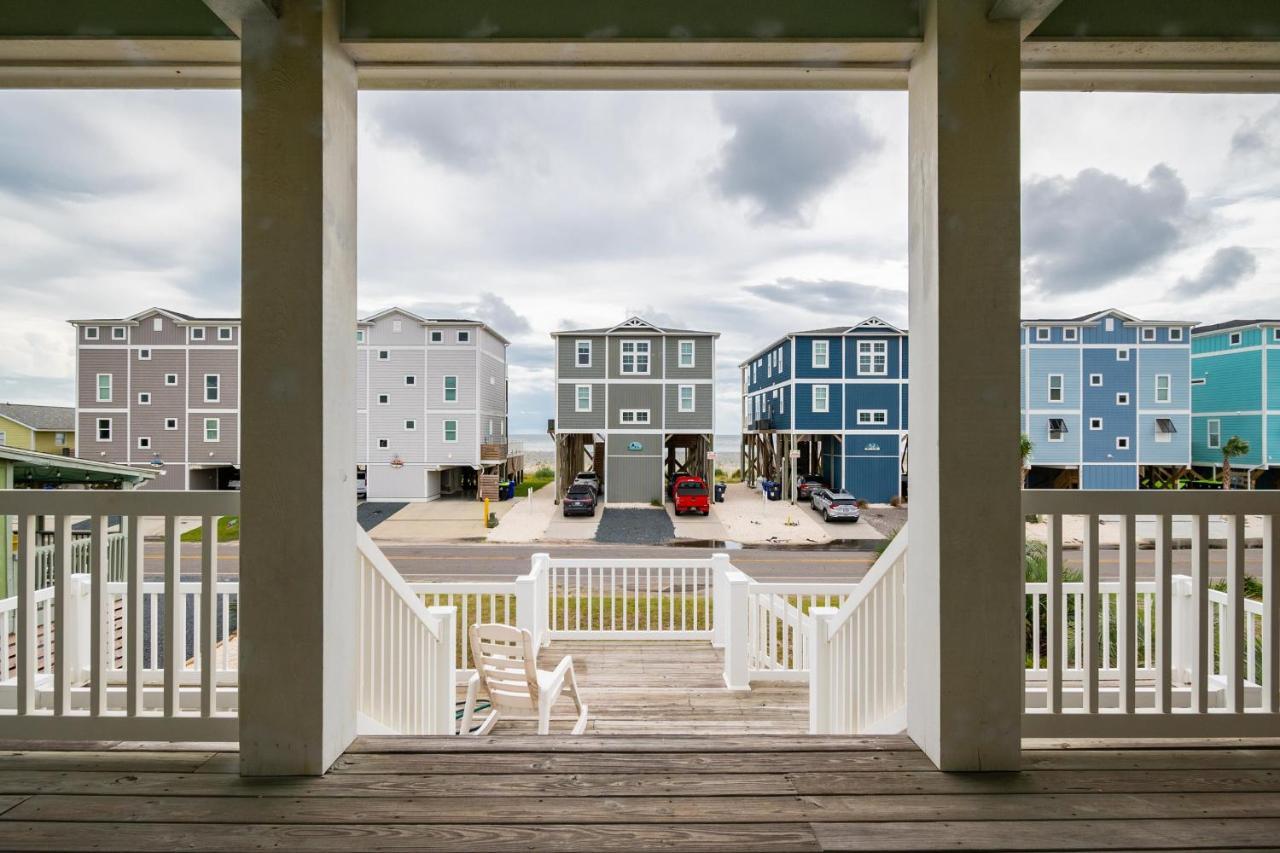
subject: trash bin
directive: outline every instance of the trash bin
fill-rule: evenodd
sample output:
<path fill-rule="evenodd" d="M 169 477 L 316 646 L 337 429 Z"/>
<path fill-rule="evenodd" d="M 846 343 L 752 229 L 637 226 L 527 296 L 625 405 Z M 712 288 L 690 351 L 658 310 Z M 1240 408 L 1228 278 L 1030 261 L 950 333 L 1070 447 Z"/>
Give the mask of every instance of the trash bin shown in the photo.
<path fill-rule="evenodd" d="M 726 489 L 727 487 L 725 483 L 716 483 L 714 489 L 714 498 L 716 502 L 724 502 Z"/>
<path fill-rule="evenodd" d="M 768 498 L 768 500 L 775 501 L 781 500 L 782 494 L 782 490 L 781 483 L 777 481 L 766 481 L 765 486 Z"/>
<path fill-rule="evenodd" d="M 514 497 L 515 485 L 513 481 L 509 480 L 504 480 L 499 485 L 499 500 L 509 500 Z"/>

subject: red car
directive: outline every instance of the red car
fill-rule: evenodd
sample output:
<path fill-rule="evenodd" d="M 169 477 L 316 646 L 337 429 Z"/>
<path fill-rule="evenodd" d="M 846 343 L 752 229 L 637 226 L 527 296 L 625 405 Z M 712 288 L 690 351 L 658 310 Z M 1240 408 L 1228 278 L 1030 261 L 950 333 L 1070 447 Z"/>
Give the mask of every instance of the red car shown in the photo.
<path fill-rule="evenodd" d="M 676 478 L 672 486 L 672 493 L 675 514 L 679 515 L 687 511 L 700 511 L 702 515 L 709 515 L 710 509 L 710 496 L 707 484 L 702 478 L 688 475 L 683 475 Z"/>

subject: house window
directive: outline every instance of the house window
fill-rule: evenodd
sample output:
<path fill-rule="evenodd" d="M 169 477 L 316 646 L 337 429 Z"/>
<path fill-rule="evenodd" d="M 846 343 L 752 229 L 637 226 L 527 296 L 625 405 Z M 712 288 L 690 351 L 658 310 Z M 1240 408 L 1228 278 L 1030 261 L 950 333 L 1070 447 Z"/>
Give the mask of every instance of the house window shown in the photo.
<path fill-rule="evenodd" d="M 384 361 L 389 360 L 390 354 L 389 350 L 382 349 L 378 351 L 377 358 Z"/>
<path fill-rule="evenodd" d="M 205 339 L 206 331 L 204 327 L 191 327 L 189 330 L 189 338 L 193 341 L 204 341 Z"/>
<path fill-rule="evenodd" d="M 176 431 L 178 428 L 178 418 L 166 418 L 164 422 L 164 429 L 168 431 Z"/>
<path fill-rule="evenodd" d="M 1171 375 L 1160 374 L 1155 376 L 1155 403 L 1171 403 Z"/>
<path fill-rule="evenodd" d="M 812 346 L 812 366 L 816 369 L 825 369 L 829 367 L 829 341 L 823 340 L 814 340 Z"/>
<path fill-rule="evenodd" d="M 407 386 L 412 386 L 416 385 L 416 375 L 409 374 L 411 375 L 405 375 L 404 380 L 404 384 Z"/>
<path fill-rule="evenodd" d="M 678 344 L 678 366 L 681 368 L 691 368 L 695 367 L 695 342 L 692 340 L 680 340 Z"/>
<path fill-rule="evenodd" d="M 1168 329 L 1168 337 L 1170 341 L 1183 341 L 1183 329 L 1180 327 L 1172 327 Z"/>
<path fill-rule="evenodd" d="M 176 386 L 178 383 L 178 374 L 169 373 L 164 375 L 164 384 L 167 386 Z"/>
<path fill-rule="evenodd" d="M 1234 346 L 1240 345 L 1242 342 L 1242 332 L 1232 332 L 1229 336 L 1229 345 Z"/>
<path fill-rule="evenodd" d="M 646 425 L 650 423 L 650 409 L 622 409 L 620 412 L 620 420 L 623 424 L 634 425 Z"/>
<path fill-rule="evenodd" d="M 814 385 L 812 389 L 812 409 L 814 413 L 822 412 L 824 413 L 829 411 L 829 385 Z"/>
<path fill-rule="evenodd" d="M 1128 406 L 1131 398 L 1127 392 L 1118 392 L 1116 395 L 1116 404 L 1119 406 Z"/>
<path fill-rule="evenodd" d="M 1089 381 L 1090 386 L 1097 387 L 1101 387 L 1103 384 L 1103 375 L 1098 373 L 1090 374 Z"/>
<path fill-rule="evenodd" d="M 1096 431 L 1102 430 L 1103 426 L 1103 419 L 1098 417 L 1094 417 L 1089 419 L 1089 430 Z"/>
<path fill-rule="evenodd" d="M 447 443 L 456 443 L 458 439 L 458 422 L 455 420 L 445 420 L 443 423 L 443 441 Z"/>
<path fill-rule="evenodd" d="M 404 429 L 407 431 L 416 431 L 416 420 L 412 419 L 406 419 L 404 422 Z"/>
<path fill-rule="evenodd" d="M 138 397 L 138 405 L 151 405 L 151 396 L 150 392 L 139 392 Z"/>
<path fill-rule="evenodd" d="M 220 418 L 204 418 L 204 437 L 206 442 L 214 443 L 220 441 Z"/>
<path fill-rule="evenodd" d="M 137 440 L 137 449 L 146 450 L 151 448 L 151 438 L 146 436 L 139 436 Z"/>
<path fill-rule="evenodd" d="M 580 412 L 590 412 L 592 408 L 592 389 L 590 385 L 577 385 L 575 389 L 575 411 Z"/>
<path fill-rule="evenodd" d="M 381 438 L 377 440 L 377 447 L 380 449 L 389 449 L 389 440 L 385 438 Z"/>
<path fill-rule="evenodd" d="M 1036 341 L 1049 341 L 1051 337 L 1051 329 L 1048 327 L 1037 327 L 1036 332 Z"/>
<path fill-rule="evenodd" d="M 692 385 L 680 385 L 678 391 L 678 412 L 695 412 L 695 387 Z"/>
<path fill-rule="evenodd" d="M 1158 443 L 1171 443 L 1173 435 L 1177 432 L 1176 427 L 1172 419 L 1168 418 L 1156 418 L 1156 430 L 1155 441 Z"/>
<path fill-rule="evenodd" d="M 233 337 L 232 327 L 218 327 L 218 341 L 231 341 Z"/>
<path fill-rule="evenodd" d="M 356 342 L 359 344 L 363 344 L 365 341 L 365 331 L 362 329 L 358 329 L 356 332 Z"/>
<path fill-rule="evenodd" d="M 430 332 L 430 342 L 435 343 L 441 343 L 443 340 L 443 332 L 439 330 L 434 330 Z"/>
<path fill-rule="evenodd" d="M 1115 322 L 1114 318 L 1106 318 L 1104 322 L 1104 328 L 1106 332 L 1113 332 L 1115 329 Z"/>
<path fill-rule="evenodd" d="M 1207 422 L 1207 447 L 1216 449 L 1221 447 L 1221 423 L 1219 419 L 1209 419 Z"/>
<path fill-rule="evenodd" d="M 392 320 L 392 329 L 393 333 L 401 333 L 402 329 L 402 321 L 398 319 Z"/>
<path fill-rule="evenodd" d="M 112 340 L 122 341 L 126 339 L 126 329 L 123 327 L 112 327 Z"/>
<path fill-rule="evenodd" d="M 389 405 L 389 394 L 385 393 L 379 393 L 377 396 L 377 405 Z"/>
<path fill-rule="evenodd" d="M 645 375 L 649 373 L 650 341 L 622 341 L 621 346 L 621 374 Z"/>
<path fill-rule="evenodd" d="M 887 375 L 887 341 L 858 341 L 858 374 L 863 375 Z"/>
<path fill-rule="evenodd" d="M 1129 438 L 1125 436 L 1117 436 L 1115 443 L 1115 448 L 1118 450 L 1125 450 L 1129 449 Z"/>
<path fill-rule="evenodd" d="M 5 446 L 7 442 L 7 436 L 6 431 L 0 430 L 0 446 Z"/>
<path fill-rule="evenodd" d="M 1207 384 L 1207 380 L 1204 378 L 1195 378 L 1190 381 L 1190 385 L 1195 386 L 1202 386 Z"/>
<path fill-rule="evenodd" d="M 859 425 L 883 425 L 887 423 L 887 410 L 857 410 L 857 421 Z"/>
<path fill-rule="evenodd" d="M 1273 340 L 1280 341 L 1280 327 L 1273 329 Z"/>
<path fill-rule="evenodd" d="M 1130 350 L 1126 348 L 1118 349 L 1117 348 L 1116 355 L 1118 361 L 1126 361 L 1130 360 Z"/>
<path fill-rule="evenodd" d="M 157 332 L 163 331 L 163 320 L 160 316 L 153 319 L 153 330 Z"/>
<path fill-rule="evenodd" d="M 443 379 L 443 398 L 444 402 L 456 402 L 458 399 L 458 380 L 457 376 L 445 376 Z"/>
<path fill-rule="evenodd" d="M 592 366 L 592 344 L 590 340 L 578 340 L 575 344 L 575 366 L 582 368 L 588 368 Z"/>
<path fill-rule="evenodd" d="M 1068 431 L 1067 425 L 1065 419 L 1057 418 L 1050 418 L 1048 422 L 1048 441 L 1053 442 L 1060 442 L 1064 441 L 1065 436 Z"/>
<path fill-rule="evenodd" d="M 1143 327 L 1142 332 L 1142 340 L 1145 342 L 1154 342 L 1157 338 L 1157 333 L 1155 327 Z"/>
<path fill-rule="evenodd" d="M 204 378 L 204 402 L 219 402 L 220 398 L 220 376 L 217 374 L 206 374 Z"/>
<path fill-rule="evenodd" d="M 112 395 L 112 378 L 111 374 L 97 374 L 97 394 L 96 398 L 97 402 L 110 402 Z"/>
<path fill-rule="evenodd" d="M 470 331 L 457 331 L 457 343 L 468 343 L 470 340 Z"/>
<path fill-rule="evenodd" d="M 63 432 L 55 432 L 55 438 L 54 436 L 55 445 L 60 447 L 65 445 L 66 441 L 66 434 Z M 0 433 L 0 444 L 4 443 L 2 436 Z"/>
<path fill-rule="evenodd" d="M 99 329 L 96 327 L 84 327 L 84 340 L 99 340 Z"/>
<path fill-rule="evenodd" d="M 1069 342 L 1074 342 L 1078 340 L 1078 327 L 1063 327 L 1063 340 Z"/>
<path fill-rule="evenodd" d="M 140 361 L 151 360 L 152 356 L 152 350 L 145 348 L 138 351 L 138 356 Z"/>
<path fill-rule="evenodd" d="M 112 438 L 112 418 L 99 418 L 96 423 L 97 441 L 104 442 L 109 442 Z"/>
<path fill-rule="evenodd" d="M 1047 391 L 1049 403 L 1061 403 L 1064 399 L 1063 382 L 1064 378 L 1062 374 L 1049 374 L 1047 378 L 1048 386 Z"/>

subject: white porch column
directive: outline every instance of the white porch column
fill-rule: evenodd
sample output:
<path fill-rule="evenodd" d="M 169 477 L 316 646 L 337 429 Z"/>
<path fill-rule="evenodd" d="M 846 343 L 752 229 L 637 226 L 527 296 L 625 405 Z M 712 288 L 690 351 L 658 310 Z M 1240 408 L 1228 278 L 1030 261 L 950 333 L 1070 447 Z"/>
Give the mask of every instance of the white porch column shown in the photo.
<path fill-rule="evenodd" d="M 913 629 L 908 634 L 909 734 L 940 768 L 950 770 L 1002 770 L 1018 768 L 1022 703 L 1023 607 L 1018 470 L 1020 261 L 1019 156 L 1020 37 L 1018 21 L 988 22 L 989 0 L 929 0 L 926 5 L 924 42 L 909 72 L 910 320 L 911 523 L 907 583 Z"/>
<path fill-rule="evenodd" d="M 241 772 L 248 775 L 322 774 L 355 736 L 357 594 L 354 480 L 355 471 L 356 153 L 356 73 L 339 42 L 339 0 L 281 0 L 279 21 L 265 15 L 245 19 L 242 37 L 243 337 L 242 442 L 243 472 L 241 566 L 243 605 L 240 699 Z"/>

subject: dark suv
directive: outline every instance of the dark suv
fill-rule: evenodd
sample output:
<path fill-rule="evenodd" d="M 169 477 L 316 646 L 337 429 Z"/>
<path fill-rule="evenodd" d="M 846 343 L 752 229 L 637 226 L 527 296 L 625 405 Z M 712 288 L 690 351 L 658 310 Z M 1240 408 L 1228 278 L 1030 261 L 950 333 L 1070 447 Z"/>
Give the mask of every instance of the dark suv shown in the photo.
<path fill-rule="evenodd" d="M 597 502 L 596 490 L 592 485 L 585 483 L 575 483 L 568 489 L 562 502 L 562 510 L 565 517 L 573 515 L 581 515 L 594 516 Z"/>
<path fill-rule="evenodd" d="M 815 489 L 826 488 L 826 484 L 817 477 L 809 475 L 803 475 L 798 479 L 797 486 L 797 497 L 801 500 L 810 500 L 812 493 Z"/>

